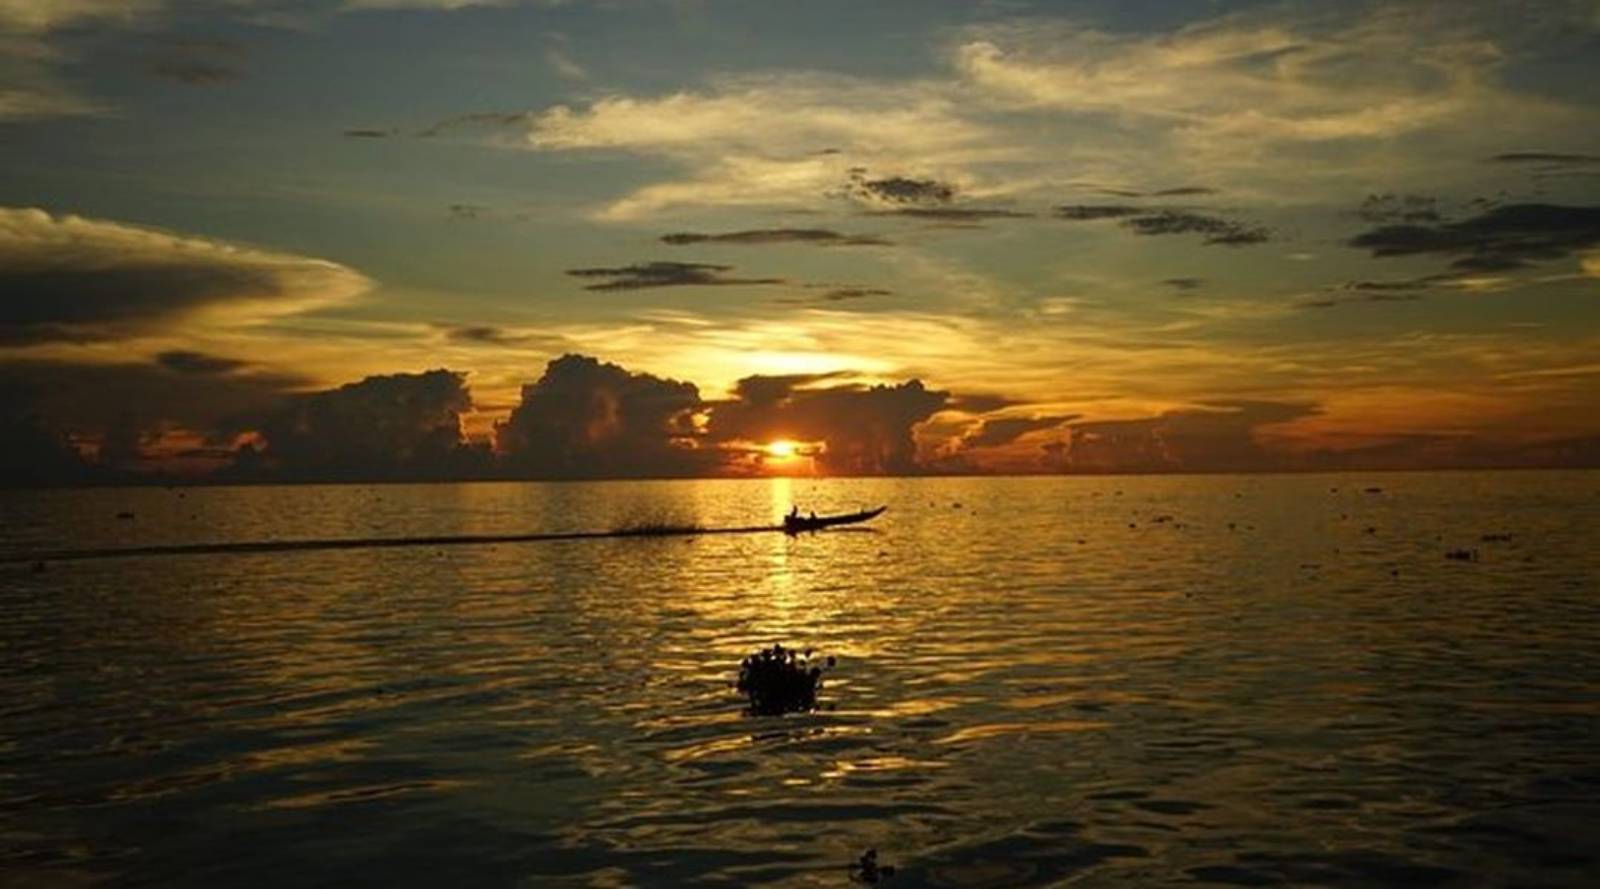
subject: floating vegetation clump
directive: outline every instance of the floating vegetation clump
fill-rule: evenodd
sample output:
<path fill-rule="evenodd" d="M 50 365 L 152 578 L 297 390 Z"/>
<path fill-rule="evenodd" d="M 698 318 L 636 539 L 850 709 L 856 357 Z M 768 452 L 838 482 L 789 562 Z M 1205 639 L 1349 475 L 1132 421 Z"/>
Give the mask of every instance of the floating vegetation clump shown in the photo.
<path fill-rule="evenodd" d="M 811 650 L 797 651 L 775 643 L 771 648 L 761 650 L 743 660 L 736 688 L 748 698 L 750 713 L 754 715 L 779 715 L 792 712 L 808 712 L 817 709 L 817 697 L 824 671 L 835 666 L 835 657 L 813 659 Z"/>
<path fill-rule="evenodd" d="M 1462 548 L 1460 549 L 1453 549 L 1446 552 L 1445 557 L 1451 560 L 1476 562 L 1478 559 L 1478 550 Z"/>
<path fill-rule="evenodd" d="M 876 849 L 868 849 L 850 868 L 852 879 L 867 884 L 876 884 L 893 876 L 895 872 L 894 866 L 878 864 Z"/>

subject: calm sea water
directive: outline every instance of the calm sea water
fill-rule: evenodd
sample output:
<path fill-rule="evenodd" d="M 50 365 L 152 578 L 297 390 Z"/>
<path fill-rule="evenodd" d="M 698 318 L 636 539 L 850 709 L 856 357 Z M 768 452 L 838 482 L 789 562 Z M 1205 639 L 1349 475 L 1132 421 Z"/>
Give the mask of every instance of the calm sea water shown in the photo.
<path fill-rule="evenodd" d="M 308 487 L 7 493 L 0 500 L 0 551 L 307 538 L 600 529 L 649 520 L 736 526 L 771 521 L 796 501 L 819 512 L 889 504 L 870 531 L 381 550 L 136 558 L 0 567 L 0 884 L 49 885 L 849 885 L 848 865 L 870 847 L 898 871 L 886 885 L 1593 885 L 1600 880 L 1600 472 L 1060 479 L 952 479 Z M 815 715 L 748 717 L 731 685 L 743 655 L 777 640 L 838 656 Z M 1453 548 L 1477 549 L 1476 562 L 1445 558 Z"/>

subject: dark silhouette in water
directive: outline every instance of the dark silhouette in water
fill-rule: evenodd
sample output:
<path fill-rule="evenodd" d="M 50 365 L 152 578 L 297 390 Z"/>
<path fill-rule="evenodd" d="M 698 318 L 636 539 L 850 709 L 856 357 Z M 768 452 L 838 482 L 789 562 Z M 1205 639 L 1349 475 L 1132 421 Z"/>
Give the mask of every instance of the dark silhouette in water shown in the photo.
<path fill-rule="evenodd" d="M 780 715 L 792 712 L 808 712 L 817 709 L 817 696 L 825 669 L 830 669 L 837 663 L 832 655 L 820 663 L 811 659 L 811 649 L 800 652 L 775 644 L 769 649 L 763 649 L 743 659 L 736 688 L 747 696 L 750 715 Z"/>
<path fill-rule="evenodd" d="M 850 866 L 851 879 L 868 884 L 876 884 L 893 876 L 896 870 L 893 865 L 879 865 L 875 848 L 868 848 L 858 861 Z"/>

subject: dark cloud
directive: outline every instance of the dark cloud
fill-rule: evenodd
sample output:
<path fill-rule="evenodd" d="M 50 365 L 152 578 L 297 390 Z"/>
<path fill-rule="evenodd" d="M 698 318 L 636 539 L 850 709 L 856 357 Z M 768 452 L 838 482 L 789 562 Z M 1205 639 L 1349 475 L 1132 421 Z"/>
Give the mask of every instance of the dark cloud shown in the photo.
<path fill-rule="evenodd" d="M 343 135 L 347 138 L 364 139 L 383 139 L 398 135 L 398 130 L 390 129 L 386 130 L 366 128 L 354 128 L 343 131 Z"/>
<path fill-rule="evenodd" d="M 702 405 L 697 388 L 691 383 L 660 378 L 571 353 L 549 363 L 539 381 L 523 387 L 520 403 L 505 422 L 497 426 L 497 445 L 510 472 L 520 477 L 549 478 L 620 477 L 663 477 L 693 475 L 714 469 L 720 457 L 715 451 L 700 448 L 694 414 Z"/>
<path fill-rule="evenodd" d="M 210 303 L 223 301 L 238 293 L 270 291 L 276 286 L 269 269 L 220 265 L 171 265 L 114 269 L 74 268 L 0 268 L 0 288 L 17 296 L 0 302 L 0 345 L 15 345 L 56 340 L 80 342 L 113 338 L 172 318 Z"/>
<path fill-rule="evenodd" d="M 584 278 L 605 278 L 610 279 L 598 283 L 586 285 L 584 289 L 597 291 L 626 290 L 679 286 L 781 285 L 788 282 L 780 278 L 740 278 L 728 277 L 722 274 L 731 270 L 732 266 L 702 263 L 688 263 L 665 261 L 653 261 L 620 267 L 568 269 L 566 274 Z"/>
<path fill-rule="evenodd" d="M 552 344 L 562 342 L 560 337 L 543 336 L 532 333 L 510 331 L 504 328 L 488 325 L 440 325 L 447 340 L 451 342 L 473 345 L 510 346 L 523 345 L 531 343 Z"/>
<path fill-rule="evenodd" d="M 19 361 L 0 364 L 0 378 L 34 394 L 32 404 L 57 428 L 78 437 L 94 437 L 104 434 L 110 417 L 125 419 L 146 430 L 166 425 L 189 429 L 210 436 L 224 436 L 248 424 L 241 417 L 259 415 L 277 406 L 286 395 L 304 388 L 310 381 L 296 374 L 274 371 L 232 359 L 175 350 L 163 354 L 150 363 L 129 362 L 97 364 L 57 361 Z"/>
<path fill-rule="evenodd" d="M 1058 218 L 1076 221 L 1087 221 L 1122 218 L 1140 215 L 1149 212 L 1146 208 L 1136 206 L 1108 204 L 1104 205 L 1078 205 L 1058 205 L 1054 210 L 1054 215 Z"/>
<path fill-rule="evenodd" d="M 933 179 L 916 179 L 902 176 L 868 179 L 864 168 L 853 168 L 843 195 L 880 208 L 869 215 L 899 216 L 955 223 L 974 223 L 986 220 L 1030 217 L 1035 214 L 997 208 L 950 206 L 957 194 L 957 188 L 952 184 Z"/>
<path fill-rule="evenodd" d="M 463 327 L 450 328 L 446 332 L 447 339 L 456 342 L 491 344 L 503 344 L 509 341 L 507 333 L 499 328 L 491 326 L 467 326 Z"/>
<path fill-rule="evenodd" d="M 1206 186 L 1190 185 L 1152 189 L 1142 189 L 1114 186 L 1095 185 L 1090 183 L 1079 183 L 1076 187 L 1102 194 L 1118 197 L 1131 198 L 1201 196 L 1218 194 L 1218 189 Z"/>
<path fill-rule="evenodd" d="M 95 480 L 110 482 L 120 480 L 106 473 L 115 468 L 140 468 L 146 446 L 173 430 L 185 430 L 207 441 L 225 442 L 252 425 L 248 418 L 270 412 L 294 390 L 306 386 L 304 378 L 270 371 L 230 359 L 190 352 L 165 352 L 150 363 L 91 364 L 59 361 L 16 361 L 0 363 L 0 424 L 9 424 L 18 441 L 32 443 L 13 453 L 32 453 L 42 460 L 38 483 Z M 76 449 L 61 452 L 57 460 L 45 459 L 49 449 L 40 450 L 45 442 L 76 442 L 100 454 L 93 464 L 78 457 Z M 72 469 L 65 477 L 57 473 L 64 465 Z"/>
<path fill-rule="evenodd" d="M 863 168 L 855 168 L 850 171 L 850 178 L 845 190 L 847 195 L 872 203 L 895 205 L 917 205 L 926 206 L 946 204 L 955 198 L 956 192 L 954 185 L 933 179 L 915 179 L 902 176 L 868 179 Z"/>
<path fill-rule="evenodd" d="M 455 220 L 461 221 L 476 220 L 490 209 L 486 206 L 466 203 L 454 203 L 449 205 L 448 210 L 450 217 Z"/>
<path fill-rule="evenodd" d="M 1384 193 L 1368 195 L 1357 210 L 1357 215 L 1365 221 L 1373 223 L 1430 223 L 1440 221 L 1442 217 L 1438 209 L 1438 199 L 1424 195 Z"/>
<path fill-rule="evenodd" d="M 1600 155 L 1536 151 L 1511 152 L 1494 155 L 1489 160 L 1496 163 L 1527 164 L 1576 165 L 1600 164 Z"/>
<path fill-rule="evenodd" d="M 1368 249 L 1374 257 L 1429 255 L 1453 257 L 1452 268 L 1467 272 L 1504 271 L 1526 267 L 1533 262 L 1563 258 L 1600 243 L 1600 206 L 1567 206 L 1547 204 L 1516 204 L 1496 207 L 1470 219 L 1433 225 L 1386 225 L 1360 234 L 1349 242 L 1351 246 Z"/>
<path fill-rule="evenodd" d="M 46 421 L 34 408 L 26 394 L 9 385 L 0 377 L 0 487 L 9 488 L 69 484 L 88 480 L 91 468 L 71 444 L 66 435 L 50 427 Z"/>
<path fill-rule="evenodd" d="M 892 296 L 892 291 L 876 288 L 849 286 L 829 288 L 818 294 L 784 298 L 776 301 L 784 304 L 799 305 L 825 303 L 835 303 L 877 296 Z"/>
<path fill-rule="evenodd" d="M 1340 286 L 1341 290 L 1361 292 L 1411 292 L 1429 289 L 1458 278 L 1453 275 L 1430 275 L 1415 278 L 1388 280 L 1358 280 L 1347 282 Z"/>
<path fill-rule="evenodd" d="M 1055 218 L 1073 221 L 1121 220 L 1122 226 L 1140 235 L 1203 234 L 1205 243 L 1236 246 L 1260 243 L 1270 239 L 1270 232 L 1265 228 L 1219 217 L 1179 209 L 1145 207 L 1122 204 L 1077 204 L 1056 206 L 1053 212 Z M 1157 194 L 1169 194 L 1180 190 L 1168 190 Z"/>
<path fill-rule="evenodd" d="M 834 302 L 878 296 L 887 296 L 892 295 L 892 291 L 886 289 L 862 287 L 843 287 L 830 289 L 821 294 L 819 300 Z"/>
<path fill-rule="evenodd" d="M 278 407 L 252 420 L 251 425 L 262 439 L 262 446 L 242 451 L 231 470 L 232 475 L 290 480 L 346 481 L 465 478 L 486 475 L 490 468 L 488 450 L 467 445 L 461 434 L 460 414 L 473 406 L 463 375 L 442 369 L 423 373 L 374 376 L 335 389 L 286 397 Z"/>
<path fill-rule="evenodd" d="M 1321 410 L 1314 404 L 1265 401 L 1229 400 L 1168 412 L 1152 418 L 1071 423 L 1065 447 L 1046 452 L 1056 461 L 1052 467 L 1063 471 L 1122 472 L 1254 471 L 1288 467 L 1290 457 L 1261 443 L 1256 433 L 1264 427 L 1318 414 Z"/>
<path fill-rule="evenodd" d="M 1269 240 L 1271 234 L 1264 228 L 1208 215 L 1178 210 L 1160 210 L 1145 215 L 1135 216 L 1123 220 L 1122 225 L 1138 235 L 1204 234 L 1204 243 L 1231 246 L 1239 246 L 1259 243 Z"/>
<path fill-rule="evenodd" d="M 1180 292 L 1190 292 L 1201 288 L 1205 283 L 1204 279 L 1196 277 L 1175 277 L 1162 280 L 1162 283 Z"/>
<path fill-rule="evenodd" d="M 997 447 L 1009 444 L 1028 433 L 1056 428 L 1069 421 L 1076 418 L 1076 415 L 1027 418 L 1002 418 L 985 420 L 962 439 L 962 446 L 966 448 Z"/>
<path fill-rule="evenodd" d="M 178 40 L 168 42 L 149 56 L 144 69 L 151 75 L 190 86 L 215 86 L 235 82 L 244 75 L 238 61 L 244 50 L 243 45 L 232 41 L 206 40 Z"/>
<path fill-rule="evenodd" d="M 1151 196 L 1161 197 L 1166 196 L 1199 196 L 1217 194 L 1217 189 L 1203 186 L 1180 186 L 1149 192 Z"/>
<path fill-rule="evenodd" d="M 1025 404 L 1008 396 L 992 393 L 965 393 L 952 396 L 947 405 L 948 409 L 973 414 L 982 414 Z"/>
<path fill-rule="evenodd" d="M 764 442 L 783 439 L 822 443 L 814 459 L 825 472 L 844 475 L 872 475 L 918 472 L 914 427 L 950 405 L 949 393 L 926 389 L 918 379 L 897 385 L 816 387 L 822 376 L 751 377 L 738 382 L 733 399 L 713 404 L 707 429 L 709 437 L 721 442 L 743 441 Z"/>
<path fill-rule="evenodd" d="M 1311 308 L 1316 309 L 1329 308 L 1349 304 L 1361 304 L 1414 302 L 1423 298 L 1421 294 L 1413 292 L 1388 292 L 1378 291 L 1335 296 L 1319 297 L 1303 300 L 1295 304 L 1295 308 Z"/>
<path fill-rule="evenodd" d="M 148 68 L 150 73 L 159 77 L 192 86 L 212 86 L 231 83 L 242 77 L 242 70 L 231 66 L 196 60 L 159 60 L 151 63 Z"/>
<path fill-rule="evenodd" d="M 174 350 L 160 353 L 156 358 L 157 363 L 164 368 L 180 373 L 202 375 L 222 375 L 231 373 L 247 366 L 249 362 L 185 350 Z"/>
<path fill-rule="evenodd" d="M 0 346 L 57 341 L 83 342 L 121 338 L 175 322 L 201 309 L 217 311 L 227 308 L 253 316 L 279 315 L 353 296 L 366 288 L 368 281 L 351 270 L 326 261 L 269 253 L 158 230 L 69 216 L 53 216 L 40 210 L 0 208 L 0 333 Z"/>
<path fill-rule="evenodd" d="M 820 383 L 847 377 L 847 372 L 838 371 L 825 373 L 776 375 L 759 375 L 744 378 L 738 382 L 736 389 L 737 400 L 754 405 L 765 405 L 777 402 L 788 396 L 793 390 L 815 386 Z"/>
<path fill-rule="evenodd" d="M 1600 180 L 1600 169 L 1589 170 L 1581 169 L 1547 168 L 1532 173 L 1531 178 L 1539 182 L 1580 180 L 1585 181 Z"/>
<path fill-rule="evenodd" d="M 877 216 L 896 216 L 956 222 L 966 222 L 997 219 L 1009 219 L 1032 218 L 1035 214 L 997 208 L 939 207 L 908 207 L 891 210 L 876 211 L 871 214 Z"/>
<path fill-rule="evenodd" d="M 498 112 L 493 111 L 462 114 L 442 120 L 418 132 L 417 136 L 423 138 L 431 138 L 456 129 L 481 127 L 498 128 L 508 127 L 529 122 L 531 116 L 526 112 Z"/>
<path fill-rule="evenodd" d="M 1346 282 L 1333 288 L 1330 295 L 1302 300 L 1294 304 L 1296 308 L 1328 308 L 1349 304 L 1362 304 L 1412 302 L 1421 300 L 1427 291 L 1448 285 L 1459 280 L 1459 276 L 1454 274 L 1440 274 L 1403 279 L 1381 280 L 1355 280 Z"/>
<path fill-rule="evenodd" d="M 824 246 L 891 246 L 892 242 L 874 235 L 850 235 L 827 229 L 776 228 L 747 230 L 715 234 L 684 232 L 668 234 L 659 238 L 662 242 L 673 245 L 686 245 L 704 243 L 719 243 L 749 245 L 759 245 L 781 243 L 800 243 Z"/>

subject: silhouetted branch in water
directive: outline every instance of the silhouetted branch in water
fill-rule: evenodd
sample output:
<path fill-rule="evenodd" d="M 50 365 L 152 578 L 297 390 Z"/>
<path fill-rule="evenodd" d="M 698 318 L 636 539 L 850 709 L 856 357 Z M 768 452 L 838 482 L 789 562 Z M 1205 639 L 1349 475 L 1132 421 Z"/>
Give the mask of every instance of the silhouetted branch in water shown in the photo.
<path fill-rule="evenodd" d="M 753 715 L 780 715 L 791 712 L 808 712 L 817 708 L 817 693 L 820 688 L 823 672 L 836 664 L 835 657 L 813 660 L 810 648 L 801 653 L 776 643 L 772 648 L 761 650 L 743 660 L 736 688 L 746 695 L 749 702 L 749 713 Z"/>

